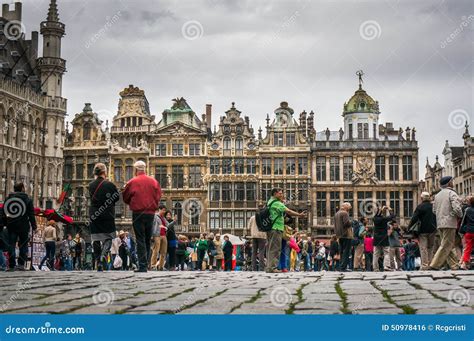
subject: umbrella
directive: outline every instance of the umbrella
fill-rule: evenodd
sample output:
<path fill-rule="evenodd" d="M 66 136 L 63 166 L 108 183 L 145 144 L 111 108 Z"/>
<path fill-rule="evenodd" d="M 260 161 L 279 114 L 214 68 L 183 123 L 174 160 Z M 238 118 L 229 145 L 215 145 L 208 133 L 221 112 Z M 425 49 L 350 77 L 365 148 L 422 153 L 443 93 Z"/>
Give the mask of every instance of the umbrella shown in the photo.
<path fill-rule="evenodd" d="M 229 237 L 229 241 L 235 246 L 236 245 L 244 245 L 246 241 L 246 240 L 240 237 L 230 234 L 224 234 L 222 237 L 223 240 L 224 236 L 228 236 Z"/>

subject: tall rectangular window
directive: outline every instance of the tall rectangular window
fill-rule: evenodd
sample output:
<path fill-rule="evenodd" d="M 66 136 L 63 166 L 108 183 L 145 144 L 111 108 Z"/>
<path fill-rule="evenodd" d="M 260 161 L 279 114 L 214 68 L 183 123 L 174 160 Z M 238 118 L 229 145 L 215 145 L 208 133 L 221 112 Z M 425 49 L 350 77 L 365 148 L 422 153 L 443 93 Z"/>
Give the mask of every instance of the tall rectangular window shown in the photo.
<path fill-rule="evenodd" d="M 222 228 L 225 229 L 231 229 L 232 227 L 232 212 L 230 211 L 222 211 Z"/>
<path fill-rule="evenodd" d="M 76 158 L 76 179 L 83 179 L 84 177 L 84 171 L 83 158 L 78 158 L 80 157 Z"/>
<path fill-rule="evenodd" d="M 283 158 L 275 158 L 274 161 L 274 175 L 283 175 Z"/>
<path fill-rule="evenodd" d="M 353 159 L 350 155 L 349 157 L 344 157 L 344 166 L 343 171 L 344 181 L 351 181 L 353 173 Z"/>
<path fill-rule="evenodd" d="M 330 181 L 339 181 L 340 179 L 340 172 L 339 157 L 331 157 L 330 160 Z"/>
<path fill-rule="evenodd" d="M 298 174 L 301 175 L 307 175 L 308 173 L 308 159 L 305 157 L 302 157 L 298 158 Z"/>
<path fill-rule="evenodd" d="M 158 144 L 156 144 L 155 149 L 155 155 L 158 156 L 166 156 L 166 144 L 162 143 Z"/>
<path fill-rule="evenodd" d="M 256 174 L 256 159 L 247 159 L 246 162 L 247 170 L 247 174 Z"/>
<path fill-rule="evenodd" d="M 210 229 L 215 230 L 220 228 L 220 212 L 218 211 L 211 211 L 209 212 L 210 216 Z"/>
<path fill-rule="evenodd" d="M 295 146 L 296 142 L 295 132 L 288 132 L 286 135 L 286 145 L 292 147 L 290 146 Z"/>
<path fill-rule="evenodd" d="M 404 155 L 402 159 L 403 179 L 404 180 L 410 181 L 413 180 L 413 158 L 412 156 Z"/>
<path fill-rule="evenodd" d="M 172 155 L 175 156 L 183 156 L 183 144 L 173 144 L 172 147 Z"/>
<path fill-rule="evenodd" d="M 197 188 L 201 187 L 202 184 L 201 167 L 200 165 L 192 165 L 190 166 L 189 167 L 189 187 L 192 188 Z"/>
<path fill-rule="evenodd" d="M 292 157 L 288 157 L 287 159 L 286 157 L 286 175 L 295 175 L 296 169 L 296 159 Z"/>
<path fill-rule="evenodd" d="M 184 184 L 184 167 L 182 166 L 172 166 L 172 188 L 183 188 Z"/>
<path fill-rule="evenodd" d="M 189 155 L 192 156 L 199 156 L 200 154 L 200 144 L 198 143 L 190 143 L 189 146 Z"/>
<path fill-rule="evenodd" d="M 379 181 L 385 181 L 385 157 L 383 156 L 377 156 L 375 160 L 375 164 L 376 176 Z"/>
<path fill-rule="evenodd" d="M 376 139 L 377 137 L 377 127 L 375 123 L 373 125 L 373 138 Z"/>
<path fill-rule="evenodd" d="M 235 174 L 243 174 L 244 172 L 244 159 L 239 158 L 234 160 L 234 166 Z"/>
<path fill-rule="evenodd" d="M 386 192 L 384 191 L 377 191 L 376 194 L 376 198 L 377 204 L 381 207 L 386 206 L 387 204 L 386 196 Z"/>
<path fill-rule="evenodd" d="M 274 145 L 277 146 L 283 146 L 283 132 L 274 132 Z"/>
<path fill-rule="evenodd" d="M 389 159 L 389 167 L 390 181 L 398 181 L 399 179 L 399 157 L 397 156 L 390 156 Z"/>
<path fill-rule="evenodd" d="M 210 173 L 213 174 L 219 174 L 220 172 L 220 160 L 218 159 L 211 159 L 210 162 Z"/>
<path fill-rule="evenodd" d="M 326 181 L 326 157 L 317 157 L 316 164 L 317 181 Z"/>
<path fill-rule="evenodd" d="M 316 195 L 316 209 L 317 217 L 325 217 L 327 216 L 326 209 L 326 192 L 317 192 Z"/>
<path fill-rule="evenodd" d="M 262 161 L 262 174 L 265 175 L 271 175 L 271 159 L 269 158 L 263 158 Z"/>
<path fill-rule="evenodd" d="M 373 205 L 372 206 L 373 201 L 372 192 L 368 191 L 358 191 L 357 194 L 358 212 L 358 217 L 365 216 L 371 214 Z"/>
<path fill-rule="evenodd" d="M 232 174 L 232 159 L 228 158 L 222 160 L 222 174 Z"/>
<path fill-rule="evenodd" d="M 256 199 L 256 183 L 252 182 L 247 182 L 246 185 L 246 200 L 249 201 L 255 201 Z"/>
<path fill-rule="evenodd" d="M 210 200 L 213 201 L 219 201 L 220 199 L 220 183 L 216 182 L 211 182 L 210 185 Z"/>
<path fill-rule="evenodd" d="M 266 202 L 270 199 L 271 195 L 271 192 L 272 188 L 271 183 L 263 183 L 262 186 L 262 200 Z"/>
<path fill-rule="evenodd" d="M 400 193 L 397 191 L 390 191 L 390 205 L 393 210 L 394 210 L 394 214 L 397 216 L 400 216 Z"/>
<path fill-rule="evenodd" d="M 332 191 L 334 192 L 330 192 L 330 215 L 333 216 L 334 216 L 337 211 L 339 210 L 340 206 L 340 192 Z"/>
<path fill-rule="evenodd" d="M 72 167 L 73 162 L 72 157 L 67 157 L 65 158 L 64 171 L 64 178 L 65 180 L 69 180 L 72 179 L 73 169 L 73 165 Z"/>
<path fill-rule="evenodd" d="M 237 229 L 243 229 L 245 226 L 245 212 L 243 211 L 235 211 L 234 214 L 234 228 Z"/>
<path fill-rule="evenodd" d="M 411 191 L 404 191 L 404 210 L 403 214 L 405 218 L 411 217 L 414 211 L 413 198 L 413 192 Z"/>
<path fill-rule="evenodd" d="M 114 178 L 115 182 L 122 182 L 123 180 L 123 175 L 122 166 L 120 165 L 115 165 L 114 168 Z"/>
<path fill-rule="evenodd" d="M 350 124 L 348 125 L 349 133 L 348 135 L 350 140 L 353 139 L 353 124 Z"/>
<path fill-rule="evenodd" d="M 166 188 L 167 186 L 167 166 L 163 165 L 158 165 L 160 166 L 155 166 L 155 178 L 159 183 L 162 188 Z"/>
<path fill-rule="evenodd" d="M 368 123 L 364 123 L 364 139 L 368 139 L 369 137 L 369 125 Z"/>
<path fill-rule="evenodd" d="M 245 199 L 245 184 L 242 182 L 238 182 L 234 183 L 234 200 L 238 202 L 243 202 Z"/>
<path fill-rule="evenodd" d="M 180 201 L 172 201 L 173 209 L 173 215 L 176 215 L 177 217 L 177 224 L 180 225 L 182 224 L 182 202 Z"/>
<path fill-rule="evenodd" d="M 232 183 L 228 182 L 223 182 L 222 185 L 222 201 L 232 201 Z"/>
<path fill-rule="evenodd" d="M 285 196 L 286 201 L 291 202 L 296 200 L 296 184 L 294 183 L 287 183 L 286 186 L 286 198 Z"/>
<path fill-rule="evenodd" d="M 358 123 L 357 126 L 358 131 L 358 135 L 357 135 L 359 139 L 362 139 L 363 137 L 363 125 L 362 123 Z"/>

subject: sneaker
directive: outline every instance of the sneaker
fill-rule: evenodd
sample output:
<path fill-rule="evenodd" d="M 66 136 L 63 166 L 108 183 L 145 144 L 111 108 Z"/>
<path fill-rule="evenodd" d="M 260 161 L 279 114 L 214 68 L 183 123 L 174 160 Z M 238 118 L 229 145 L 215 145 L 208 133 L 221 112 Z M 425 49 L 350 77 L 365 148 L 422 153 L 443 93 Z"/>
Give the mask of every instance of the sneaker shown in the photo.
<path fill-rule="evenodd" d="M 286 269 L 282 269 L 281 271 L 282 273 L 286 273 L 289 271 Z"/>
<path fill-rule="evenodd" d="M 139 269 L 133 271 L 136 273 L 146 273 L 147 271 L 146 267 L 145 269 Z"/>
<path fill-rule="evenodd" d="M 6 271 L 9 272 L 13 272 L 16 270 L 13 268 L 7 268 Z"/>

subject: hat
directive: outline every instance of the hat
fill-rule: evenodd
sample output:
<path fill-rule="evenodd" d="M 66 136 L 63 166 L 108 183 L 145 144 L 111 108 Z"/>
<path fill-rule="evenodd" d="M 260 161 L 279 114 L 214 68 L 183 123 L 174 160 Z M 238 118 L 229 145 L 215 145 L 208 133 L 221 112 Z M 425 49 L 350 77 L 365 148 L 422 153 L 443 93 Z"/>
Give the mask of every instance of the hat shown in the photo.
<path fill-rule="evenodd" d="M 146 167 L 146 166 L 145 162 L 142 161 L 138 161 L 134 163 L 134 168 L 139 171 L 145 171 Z"/>
<path fill-rule="evenodd" d="M 440 185 L 443 186 L 447 185 L 453 178 L 452 176 L 444 176 L 446 177 L 442 177 L 440 181 Z"/>
<path fill-rule="evenodd" d="M 125 233 L 125 231 L 121 230 L 119 232 L 119 236 L 122 235 L 126 234 Z"/>

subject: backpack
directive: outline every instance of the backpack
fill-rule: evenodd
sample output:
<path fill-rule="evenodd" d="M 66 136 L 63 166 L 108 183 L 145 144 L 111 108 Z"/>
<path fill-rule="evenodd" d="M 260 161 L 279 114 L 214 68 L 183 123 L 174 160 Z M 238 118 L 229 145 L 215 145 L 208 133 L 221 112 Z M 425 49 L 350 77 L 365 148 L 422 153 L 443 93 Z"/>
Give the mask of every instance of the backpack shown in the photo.
<path fill-rule="evenodd" d="M 256 213 L 255 219 L 258 230 L 262 232 L 268 232 L 272 229 L 274 222 L 271 218 L 270 210 L 271 206 L 277 201 L 276 199 L 271 202 L 269 206 L 265 205 L 265 207 L 260 210 Z"/>
<path fill-rule="evenodd" d="M 352 242 L 352 246 L 356 246 L 360 244 L 359 232 L 360 228 L 359 222 L 357 220 L 353 220 L 352 222 L 353 238 Z"/>

